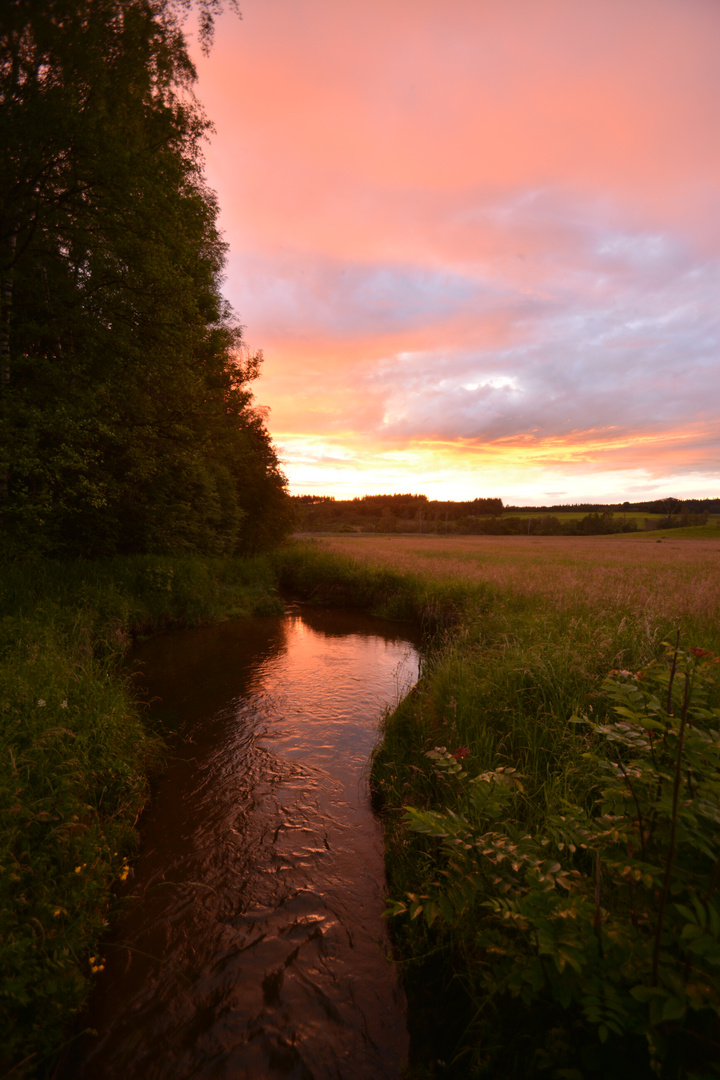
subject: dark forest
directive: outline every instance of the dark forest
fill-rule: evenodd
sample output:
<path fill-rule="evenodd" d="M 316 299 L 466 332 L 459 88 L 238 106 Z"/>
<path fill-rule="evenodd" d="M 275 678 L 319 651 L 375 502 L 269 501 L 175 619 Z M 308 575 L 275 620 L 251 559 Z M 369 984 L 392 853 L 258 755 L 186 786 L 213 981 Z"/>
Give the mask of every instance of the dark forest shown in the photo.
<path fill-rule="evenodd" d="M 256 551 L 284 534 L 289 522 L 285 481 L 261 411 L 254 404 L 250 385 L 260 372 L 261 355 L 247 351 L 238 320 L 220 293 L 226 249 L 217 227 L 217 202 L 203 180 L 202 144 L 210 124 L 191 92 L 195 74 L 174 4 L 141 0 L 17 0 L 4 6 L 0 27 L 0 263 L 2 306 L 0 321 L 0 517 L 5 555 L 101 556 L 142 552 L 219 555 Z M 204 29 L 211 30 L 212 5 L 206 5 Z"/>

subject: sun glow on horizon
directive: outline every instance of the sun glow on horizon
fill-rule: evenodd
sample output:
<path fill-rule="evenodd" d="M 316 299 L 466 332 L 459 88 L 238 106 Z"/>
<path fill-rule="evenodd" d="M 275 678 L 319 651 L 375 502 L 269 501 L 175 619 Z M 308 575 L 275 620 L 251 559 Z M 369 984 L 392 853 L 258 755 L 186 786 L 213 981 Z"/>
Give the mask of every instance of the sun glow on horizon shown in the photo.
<path fill-rule="evenodd" d="M 432 441 L 426 440 L 369 448 L 350 433 L 340 434 L 334 439 L 319 439 L 310 433 L 279 436 L 278 444 L 292 494 L 322 494 L 349 499 L 367 494 L 411 491 L 426 494 L 429 498 L 463 500 L 483 496 L 503 498 L 508 504 L 522 500 L 537 501 L 538 493 L 562 495 L 567 502 L 610 501 L 678 494 L 677 476 L 667 479 L 666 461 L 669 457 L 675 470 L 682 468 L 682 495 L 703 498 L 715 483 L 706 458 L 696 450 L 700 441 L 712 441 L 713 431 L 694 429 L 619 434 L 589 431 L 562 437 L 539 438 L 532 433 L 483 445 L 465 440 Z"/>

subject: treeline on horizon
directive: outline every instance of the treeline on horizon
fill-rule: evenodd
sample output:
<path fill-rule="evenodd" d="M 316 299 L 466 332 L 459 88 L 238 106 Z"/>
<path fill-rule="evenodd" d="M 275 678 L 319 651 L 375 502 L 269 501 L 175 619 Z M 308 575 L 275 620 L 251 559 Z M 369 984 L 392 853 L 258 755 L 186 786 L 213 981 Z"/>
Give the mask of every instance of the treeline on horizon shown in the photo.
<path fill-rule="evenodd" d="M 462 501 L 431 500 L 423 494 L 393 494 L 369 495 L 343 500 L 331 496 L 309 495 L 293 496 L 296 528 L 305 531 L 423 532 L 498 535 L 594 535 L 637 531 L 637 520 L 627 514 L 643 513 L 661 516 L 644 522 L 644 527 L 663 528 L 705 524 L 711 514 L 720 513 L 720 499 L 666 499 L 635 503 L 558 505 L 547 507 L 525 507 L 505 506 L 501 498 L 478 498 Z M 573 518 L 555 516 L 573 513 Z"/>
<path fill-rule="evenodd" d="M 610 511 L 615 512 L 643 512 L 673 517 L 684 512 L 692 514 L 720 514 L 720 498 L 691 499 L 661 498 L 655 500 L 635 502 L 626 502 L 611 504 L 578 503 L 547 506 L 533 506 L 529 507 L 507 506 L 506 511 L 547 512 L 577 512 L 581 511 L 596 512 Z"/>
<path fill-rule="evenodd" d="M 195 74 L 179 19 L 186 4 L 163 0 L 12 0 L 0 13 L 0 546 L 3 556 L 103 556 L 133 553 L 225 555 L 258 550 L 285 536 L 291 522 L 286 483 L 261 410 L 255 406 L 251 389 L 262 361 L 244 346 L 240 324 L 220 292 L 226 251 L 217 226 L 218 205 L 203 176 L 201 145 L 211 125 L 191 92 Z M 201 27 L 207 32 L 220 6 L 210 0 L 198 0 Z"/>

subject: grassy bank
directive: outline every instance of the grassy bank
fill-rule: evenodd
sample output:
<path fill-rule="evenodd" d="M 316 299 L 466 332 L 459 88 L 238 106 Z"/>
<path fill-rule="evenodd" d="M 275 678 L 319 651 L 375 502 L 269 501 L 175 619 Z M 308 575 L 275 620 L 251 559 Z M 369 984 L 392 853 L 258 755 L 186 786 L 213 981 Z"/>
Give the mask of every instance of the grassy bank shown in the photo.
<path fill-rule="evenodd" d="M 43 1075 L 49 1070 L 73 1018 L 86 999 L 94 972 L 103 964 L 98 945 L 106 928 L 113 881 L 126 875 L 135 840 L 133 826 L 148 794 L 148 772 L 162 760 L 162 734 L 149 728 L 121 662 L 133 636 L 247 613 L 276 611 L 275 574 L 267 560 L 212 560 L 140 557 L 92 563 L 49 562 L 6 565 L 0 575 L 0 907 L 0 1075 Z"/>
<path fill-rule="evenodd" d="M 482 582 L 471 585 L 465 580 L 436 580 L 432 575 L 416 574 L 371 560 L 360 561 L 341 551 L 333 551 L 314 542 L 291 545 L 278 549 L 272 557 L 280 588 L 304 601 L 361 608 L 383 618 L 414 621 L 430 635 L 462 623 L 473 611 L 477 616 L 488 607 L 492 593 Z"/>
<path fill-rule="evenodd" d="M 373 766 L 373 785 L 385 822 L 391 925 L 410 1006 L 413 1077 L 543 1075 L 571 1080 L 587 1076 L 716 1076 L 720 974 L 720 906 L 717 898 L 720 773 L 718 666 L 711 662 L 720 649 L 717 550 L 601 540 L 569 547 L 566 539 L 537 545 L 474 538 L 455 541 L 399 540 L 328 541 L 327 575 L 334 580 L 340 566 L 347 599 L 388 597 L 399 611 L 445 610 L 457 613 L 443 632 L 439 618 L 426 669 L 415 691 L 387 719 Z M 310 559 L 315 577 L 322 579 L 322 560 L 317 553 Z M 708 649 L 712 656 L 694 655 L 689 647 Z"/>

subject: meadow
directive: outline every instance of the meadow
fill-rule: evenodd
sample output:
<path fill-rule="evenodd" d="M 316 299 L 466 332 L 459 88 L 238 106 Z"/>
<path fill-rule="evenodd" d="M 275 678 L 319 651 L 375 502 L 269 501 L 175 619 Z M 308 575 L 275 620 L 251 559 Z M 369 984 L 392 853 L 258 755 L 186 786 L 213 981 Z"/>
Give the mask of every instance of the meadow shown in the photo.
<path fill-rule="evenodd" d="M 682 618 L 691 622 L 698 619 L 700 629 L 717 622 L 720 615 L 720 543 L 715 539 L 675 538 L 671 532 L 658 542 L 656 534 L 606 537 L 502 537 L 480 536 L 458 537 L 325 537 L 317 540 L 324 550 L 350 557 L 361 562 L 439 581 L 464 581 L 472 585 L 486 584 L 510 595 L 541 598 L 558 611 L 580 604 L 595 610 L 642 614 L 648 618 Z"/>
<path fill-rule="evenodd" d="M 342 538 L 325 538 L 317 543 L 358 596 L 363 572 L 377 584 L 376 609 L 403 613 L 392 578 L 398 574 L 415 614 L 436 615 L 424 673 L 413 693 L 386 717 L 372 769 L 373 791 L 385 825 L 390 923 L 409 1001 L 412 1052 L 409 1076 L 600 1077 L 696 1077 L 717 1075 L 720 1043 L 720 905 L 717 894 L 719 872 L 720 721 L 717 655 L 720 650 L 720 545 L 713 541 L 645 538 Z"/>

